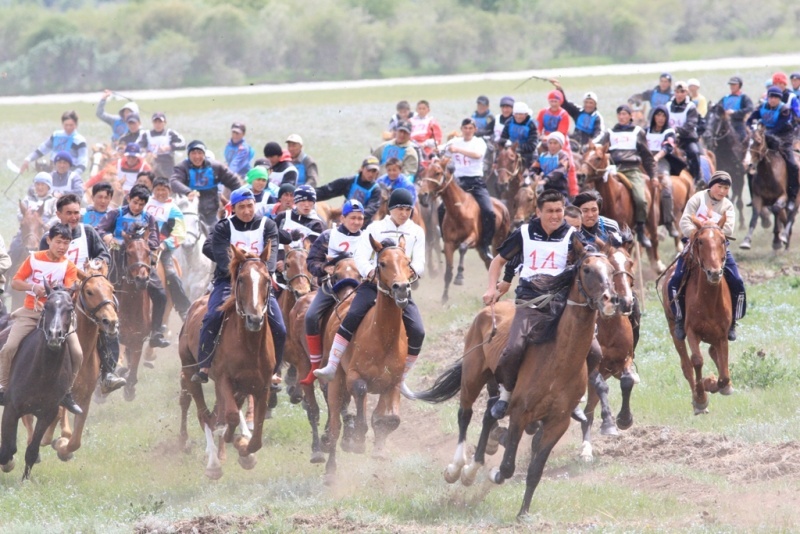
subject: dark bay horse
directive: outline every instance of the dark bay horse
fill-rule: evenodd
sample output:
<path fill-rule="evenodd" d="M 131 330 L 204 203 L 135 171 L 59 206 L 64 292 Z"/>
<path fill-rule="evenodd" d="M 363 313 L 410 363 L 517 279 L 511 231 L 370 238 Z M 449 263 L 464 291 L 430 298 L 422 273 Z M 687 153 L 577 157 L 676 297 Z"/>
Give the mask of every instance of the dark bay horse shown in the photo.
<path fill-rule="evenodd" d="M 597 314 L 609 316 L 617 312 L 616 299 L 612 280 L 614 269 L 604 254 L 586 250 L 575 236 L 572 243 L 577 265 L 553 280 L 554 290 L 569 286 L 568 304 L 559 321 L 554 340 L 541 344 L 529 344 L 510 405 L 511 420 L 506 439 L 505 455 L 499 471 L 493 471 L 488 478 L 497 484 L 513 476 L 517 449 L 523 430 L 534 422 L 537 429 L 533 439 L 533 452 L 528 470 L 527 485 L 520 516 L 528 512 L 533 492 L 540 480 L 544 466 L 553 447 L 568 428 L 571 414 L 586 390 L 587 382 L 586 356 L 593 338 Z M 429 391 L 415 394 L 416 398 L 430 402 L 441 402 L 461 391 L 460 406 L 458 414 L 459 436 L 455 456 L 445 471 L 445 480 L 452 484 L 460 478 L 465 485 L 472 484 L 488 453 L 496 449 L 497 423 L 486 409 L 481 433 L 472 462 L 468 462 L 466 438 L 473 411 L 473 406 L 485 384 L 491 381 L 501 354 L 507 343 L 515 308 L 514 301 L 505 300 L 479 311 L 466 335 L 464 356 L 441 376 Z"/>
<path fill-rule="evenodd" d="M 495 171 L 497 188 L 498 194 L 498 198 L 505 202 L 510 213 L 515 210 L 514 200 L 517 192 L 521 186 L 523 177 L 523 165 L 521 156 L 517 152 L 518 142 L 513 144 L 498 151 L 496 159 L 493 165 Z"/>
<path fill-rule="evenodd" d="M 47 296 L 39 325 L 21 341 L 11 368 L 9 384 L 5 392 L 5 406 L 2 418 L 2 441 L 0 447 L 0 465 L 5 473 L 11 471 L 14 466 L 13 457 L 17 450 L 17 432 L 19 419 L 27 413 L 36 417 L 36 425 L 26 450 L 23 480 L 29 479 L 32 467 L 39 457 L 40 444 L 48 428 L 58 415 L 60 402 L 71 386 L 73 370 L 66 339 L 72 331 L 74 318 L 73 289 L 51 288 L 45 280 L 44 284 Z"/>
<path fill-rule="evenodd" d="M 450 283 L 453 279 L 453 266 L 454 254 L 457 248 L 460 256 L 458 270 L 454 284 L 459 285 L 463 284 L 464 256 L 469 248 L 475 248 L 480 241 L 481 229 L 481 220 L 479 207 L 473 196 L 462 189 L 449 171 L 445 171 L 449 158 L 432 161 L 424 175 L 420 180 L 420 203 L 429 204 L 432 198 L 441 197 L 446 209 L 442 225 L 442 235 L 445 244 L 444 248 L 446 268 L 445 273 L 445 284 L 442 301 L 447 302 Z M 493 241 L 495 252 L 510 232 L 510 216 L 508 210 L 503 203 L 496 199 L 492 199 L 496 221 L 496 229 Z M 483 260 L 488 270 L 490 259 L 482 256 Z"/>
<path fill-rule="evenodd" d="M 739 135 L 733 127 L 724 108 L 721 103 L 716 103 L 709 106 L 706 118 L 707 126 L 703 138 L 707 147 L 715 152 L 718 169 L 728 172 L 732 179 L 731 199 L 738 210 L 739 216 L 739 226 L 741 230 L 745 227 L 744 218 L 744 202 L 743 197 L 745 177 L 744 159 L 745 159 L 746 148 L 741 141 Z"/>
<path fill-rule="evenodd" d="M 267 317 L 270 289 L 272 282 L 266 263 L 271 252 L 268 243 L 260 256 L 244 252 L 232 245 L 231 249 L 232 257 L 229 269 L 231 273 L 231 295 L 220 308 L 225 314 L 212 366 L 209 375 L 214 381 L 217 406 L 214 414 L 208 410 L 201 385 L 190 380 L 196 366 L 201 324 L 207 308 L 207 296 L 194 302 L 180 333 L 179 354 L 182 362 L 180 404 L 181 408 L 180 442 L 184 447 L 188 439 L 187 426 L 187 413 L 192 400 L 196 403 L 198 421 L 206 436 L 208 460 L 205 475 L 215 480 L 222 476 L 222 467 L 219 460 L 225 447 L 217 448 L 212 430 L 218 426 L 224 427 L 222 442 L 234 444 L 239 454 L 238 463 L 245 469 L 253 469 L 256 463 L 255 453 L 262 447 L 263 425 L 267 408 L 267 401 L 276 360 Z M 251 437 L 244 421 L 241 407 L 248 394 L 254 397 L 254 429 Z M 234 433 L 240 422 L 244 425 L 242 429 L 243 434 L 234 439 Z"/>
<path fill-rule="evenodd" d="M 693 222 L 697 228 L 691 237 L 685 259 L 686 263 L 685 292 L 685 327 L 687 339 L 683 341 L 677 339 L 674 334 L 675 319 L 670 308 L 670 297 L 667 284 L 674 267 L 666 272 L 662 289 L 662 303 L 674 344 L 680 356 L 683 373 L 692 391 L 692 401 L 695 415 L 706 413 L 709 401 L 706 392 L 728 395 L 733 392 L 728 364 L 728 340 L 727 335 L 733 319 L 730 291 L 723 274 L 726 255 L 726 238 L 722 230 L 726 219 L 724 214 L 717 224 L 710 221 L 703 223 L 693 217 Z M 703 358 L 700 348 L 700 342 L 709 343 L 709 354 L 717 367 L 720 377 L 716 378 L 713 374 L 704 378 L 702 374 Z M 687 341 L 691 352 L 691 357 L 686 348 Z"/>
<path fill-rule="evenodd" d="M 367 432 L 366 407 L 367 393 L 379 394 L 379 400 L 372 414 L 371 422 L 375 438 L 373 455 L 382 456 L 386 437 L 399 426 L 400 387 L 408 349 L 408 341 L 402 318 L 403 309 L 408 303 L 415 276 L 404 251 L 405 239 L 401 236 L 397 245 L 387 245 L 377 242 L 370 236 L 371 246 L 378 256 L 378 264 L 375 270 L 375 281 L 378 287 L 377 301 L 361 322 L 342 358 L 335 377 L 328 385 L 327 395 L 329 419 L 328 441 L 329 455 L 326 467 L 326 484 L 335 481 L 336 467 L 336 450 L 340 433 L 342 404 L 350 397 L 354 398 L 357 409 L 354 440 L 363 446 Z M 345 300 L 328 320 L 323 341 L 323 356 L 329 353 L 334 336 L 353 300 Z"/>

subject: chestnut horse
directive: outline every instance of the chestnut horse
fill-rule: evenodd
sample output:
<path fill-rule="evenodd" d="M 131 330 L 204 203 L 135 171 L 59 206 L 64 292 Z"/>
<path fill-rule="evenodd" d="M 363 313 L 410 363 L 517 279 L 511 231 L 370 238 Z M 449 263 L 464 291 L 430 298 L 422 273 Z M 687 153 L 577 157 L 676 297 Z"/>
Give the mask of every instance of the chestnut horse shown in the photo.
<path fill-rule="evenodd" d="M 679 235 L 681 234 L 679 223 L 686 205 L 691 197 L 695 192 L 694 181 L 688 170 L 684 168 L 678 176 L 674 175 L 670 176 L 673 199 L 673 227 L 677 230 Z M 679 236 L 674 239 L 675 247 L 677 251 L 683 251 L 683 246 Z"/>
<path fill-rule="evenodd" d="M 518 188 L 513 203 L 513 208 L 509 210 L 511 215 L 514 229 L 518 228 L 532 217 L 535 213 L 537 196 L 535 183 L 532 183 L 530 178 L 526 178 L 522 186 Z"/>
<path fill-rule="evenodd" d="M 571 414 L 586 390 L 587 382 L 586 357 L 593 337 L 597 313 L 608 317 L 616 312 L 616 296 L 612 281 L 614 269 L 605 255 L 584 248 L 577 236 L 573 236 L 573 250 L 576 260 L 575 266 L 552 280 L 550 289 L 555 292 L 569 287 L 567 304 L 556 329 L 555 338 L 543 344 L 529 344 L 510 403 L 510 425 L 506 438 L 506 451 L 499 472 L 493 470 L 489 478 L 498 484 L 514 474 L 517 447 L 524 429 L 533 423 L 538 423 L 533 442 L 533 452 L 528 470 L 527 487 L 520 515 L 527 514 L 534 489 L 538 484 L 550 451 L 568 428 Z M 507 341 L 515 310 L 514 302 L 506 300 L 485 308 L 478 313 L 466 335 L 463 359 L 457 362 L 441 376 L 430 390 L 415 394 L 415 398 L 431 402 L 443 402 L 461 391 L 460 407 L 458 412 L 459 438 L 453 462 L 447 466 L 444 475 L 447 482 L 453 483 L 460 478 L 464 485 L 471 485 L 484 462 L 486 454 L 496 450 L 497 423 L 488 410 L 496 399 L 492 398 L 483 418 L 483 427 L 472 462 L 468 464 L 466 438 L 474 404 L 485 384 L 490 381 Z"/>
<path fill-rule="evenodd" d="M 182 362 L 180 403 L 181 413 L 180 443 L 184 447 L 188 439 L 187 426 L 187 415 L 191 400 L 195 401 L 199 423 L 206 435 L 208 460 L 205 476 L 217 480 L 223 475 L 219 458 L 225 448 L 216 449 L 212 428 L 226 425 L 222 439 L 225 443 L 233 442 L 239 454 L 238 463 L 245 469 L 252 469 L 256 464 L 255 454 L 262 446 L 263 426 L 275 361 L 275 354 L 267 318 L 271 279 L 266 263 L 270 255 L 270 244 L 267 244 L 260 257 L 231 245 L 232 257 L 229 268 L 231 275 L 231 295 L 220 308 L 225 313 L 210 374 L 214 380 L 217 405 L 215 419 L 206 404 L 201 384 L 190 381 L 197 364 L 197 355 L 202 320 L 207 310 L 207 296 L 194 302 L 180 333 L 179 354 Z M 251 437 L 239 410 L 248 394 L 254 397 L 254 429 Z M 243 434 L 234 441 L 234 432 L 241 421 Z"/>
<path fill-rule="evenodd" d="M 500 150 L 493 165 L 495 172 L 497 183 L 497 187 L 499 198 L 505 202 L 509 212 L 514 212 L 515 208 L 514 201 L 517 192 L 521 186 L 523 165 L 521 156 L 517 152 L 518 142 L 511 145 Z"/>
<path fill-rule="evenodd" d="M 46 230 L 46 224 L 44 220 L 44 203 L 37 209 L 29 209 L 19 200 L 19 209 L 22 216 L 19 228 L 19 234 L 21 242 L 21 249 L 19 254 L 11 258 L 12 264 L 8 271 L 9 275 L 7 278 L 6 288 L 6 292 L 10 292 L 11 298 L 11 309 L 16 310 L 24 305 L 25 292 L 11 291 L 11 282 L 12 278 L 24 261 L 30 254 L 39 250 L 40 241 Z"/>
<path fill-rule="evenodd" d="M 690 238 L 684 260 L 686 264 L 684 281 L 685 303 L 685 328 L 687 339 L 683 341 L 677 339 L 674 334 L 675 319 L 670 308 L 670 298 L 667 283 L 675 267 L 666 272 L 662 289 L 662 303 L 675 346 L 680 356 L 683 373 L 692 390 L 694 411 L 695 415 L 706 413 L 709 402 L 706 392 L 728 395 L 733 392 L 728 364 L 728 332 L 733 319 L 731 295 L 723 273 L 726 255 L 726 238 L 722 230 L 726 219 L 724 214 L 717 224 L 710 221 L 703 223 L 693 217 L 692 221 L 697 228 Z M 700 342 L 709 343 L 709 354 L 716 365 L 720 376 L 718 380 L 713 374 L 704 378 L 702 374 L 703 358 L 700 348 Z M 687 341 L 691 352 L 691 358 L 686 349 Z"/>
<path fill-rule="evenodd" d="M 627 178 L 619 173 L 606 177 L 609 166 L 609 155 L 604 147 L 590 144 L 582 162 L 582 172 L 586 177 L 586 184 L 591 185 L 599 192 L 603 199 L 601 214 L 631 228 L 635 228 L 633 197 L 629 188 L 626 184 Z M 660 194 L 659 185 L 656 180 L 648 180 L 645 188 L 645 192 L 648 208 L 645 230 L 652 243 L 652 247 L 647 252 L 651 266 L 658 275 L 666 268 L 659 258 L 657 229 L 660 219 Z"/>
<path fill-rule="evenodd" d="M 464 256 L 468 248 L 475 248 L 480 241 L 481 229 L 481 220 L 479 207 L 474 198 L 460 187 L 451 172 L 445 172 L 449 159 L 432 160 L 426 172 L 420 180 L 420 202 L 429 205 L 431 197 L 441 196 L 446 209 L 442 225 L 446 268 L 445 273 L 445 283 L 442 301 L 446 302 L 449 297 L 448 293 L 450 284 L 453 279 L 453 262 L 455 250 L 458 249 L 460 255 L 457 275 L 455 279 L 455 285 L 463 285 Z M 510 218 L 508 210 L 503 203 L 496 199 L 492 199 L 496 221 L 496 229 L 493 241 L 495 252 L 510 232 Z M 487 269 L 491 260 L 482 256 Z"/>
<path fill-rule="evenodd" d="M 336 471 L 336 450 L 340 432 L 342 404 L 352 395 L 356 402 L 355 444 L 363 446 L 367 431 L 366 409 L 367 393 L 379 394 L 379 400 L 372 414 L 371 421 L 375 438 L 373 456 L 382 455 L 386 437 L 400 425 L 399 409 L 400 389 L 408 348 L 408 341 L 402 318 L 403 309 L 408 305 L 415 276 L 404 250 L 405 238 L 401 236 L 397 245 L 383 245 L 370 236 L 370 243 L 377 256 L 377 265 L 374 276 L 378 289 L 376 304 L 367 312 L 342 358 L 335 377 L 328 385 L 327 397 L 329 420 L 328 441 L 329 455 L 326 467 L 326 483 L 333 483 Z M 346 300 L 327 321 L 323 343 L 323 355 L 328 354 L 336 332 L 352 301 Z"/>

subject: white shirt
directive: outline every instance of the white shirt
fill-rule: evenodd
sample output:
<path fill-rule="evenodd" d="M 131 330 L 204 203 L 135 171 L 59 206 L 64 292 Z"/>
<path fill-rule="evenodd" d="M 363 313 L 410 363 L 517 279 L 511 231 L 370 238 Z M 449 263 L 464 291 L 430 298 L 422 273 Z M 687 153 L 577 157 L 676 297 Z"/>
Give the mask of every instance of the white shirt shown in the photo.
<path fill-rule="evenodd" d="M 369 235 L 378 242 L 391 238 L 397 243 L 401 234 L 405 239 L 405 252 L 411 261 L 411 266 L 418 276 L 423 276 L 425 265 L 425 234 L 422 228 L 410 219 L 399 228 L 388 216 L 380 220 L 372 222 L 362 233 L 361 239 L 364 241 L 358 245 L 354 258 L 358 270 L 362 277 L 366 277 L 377 266 L 377 255 L 374 251 L 369 240 Z"/>
<path fill-rule="evenodd" d="M 446 154 L 451 155 L 455 167 L 454 176 L 457 178 L 469 176 L 483 176 L 483 165 L 484 155 L 486 151 L 486 144 L 484 140 L 474 135 L 470 141 L 465 141 L 463 138 L 457 137 L 450 141 L 447 146 Z M 476 153 L 481 154 L 481 158 L 472 158 L 459 153 L 449 152 L 454 147 Z"/>

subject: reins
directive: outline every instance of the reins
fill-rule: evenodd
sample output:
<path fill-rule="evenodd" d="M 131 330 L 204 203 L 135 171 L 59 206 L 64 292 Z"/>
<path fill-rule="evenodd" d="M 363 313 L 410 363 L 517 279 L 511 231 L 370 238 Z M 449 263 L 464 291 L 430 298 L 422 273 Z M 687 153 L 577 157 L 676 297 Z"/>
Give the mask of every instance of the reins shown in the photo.
<path fill-rule="evenodd" d="M 97 312 L 105 306 L 111 304 L 117 311 L 119 305 L 115 295 L 112 300 L 110 299 L 105 299 L 96 306 L 90 309 L 87 306 L 84 294 L 84 290 L 87 283 L 90 280 L 97 277 L 106 278 L 101 274 L 92 274 L 81 282 L 78 295 L 78 305 L 77 309 L 93 323 L 98 326 L 101 326 L 96 316 Z"/>

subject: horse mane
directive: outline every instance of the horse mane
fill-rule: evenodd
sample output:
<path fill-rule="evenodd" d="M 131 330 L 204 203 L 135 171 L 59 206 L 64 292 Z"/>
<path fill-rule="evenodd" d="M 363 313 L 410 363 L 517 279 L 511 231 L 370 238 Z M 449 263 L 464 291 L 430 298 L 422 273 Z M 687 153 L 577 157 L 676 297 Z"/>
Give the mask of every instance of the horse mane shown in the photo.
<path fill-rule="evenodd" d="M 133 223 L 129 228 L 129 232 L 126 232 L 129 240 L 143 239 L 148 227 L 140 223 Z"/>
<path fill-rule="evenodd" d="M 398 246 L 398 244 L 394 239 L 390 238 L 384 238 L 380 243 L 382 247 L 394 247 Z"/>
<path fill-rule="evenodd" d="M 233 287 L 236 282 L 236 277 L 242 263 L 248 259 L 253 258 L 257 258 L 257 256 L 251 253 L 245 253 L 241 259 L 230 251 L 231 257 L 229 267 L 231 286 Z M 218 310 L 224 313 L 234 309 L 236 304 L 236 296 L 235 291 L 231 291 L 231 292 L 227 299 L 219 306 Z"/>
<path fill-rule="evenodd" d="M 324 266 L 333 266 L 343 259 L 351 258 L 354 256 L 350 252 L 341 251 L 337 252 L 337 253 L 324 263 Z"/>
<path fill-rule="evenodd" d="M 534 278 L 529 282 L 537 292 L 544 293 L 556 293 L 569 288 L 573 282 L 577 271 L 574 265 L 568 267 L 562 272 L 554 276 L 540 276 Z"/>
<path fill-rule="evenodd" d="M 561 273 L 557 275 L 536 278 L 529 283 L 538 291 L 543 294 L 547 293 L 555 295 L 549 303 L 549 312 L 545 310 L 534 323 L 528 335 L 530 342 L 536 344 L 542 344 L 555 339 L 559 323 L 566 306 L 567 296 L 578 272 L 576 264 L 568 267 Z"/>

